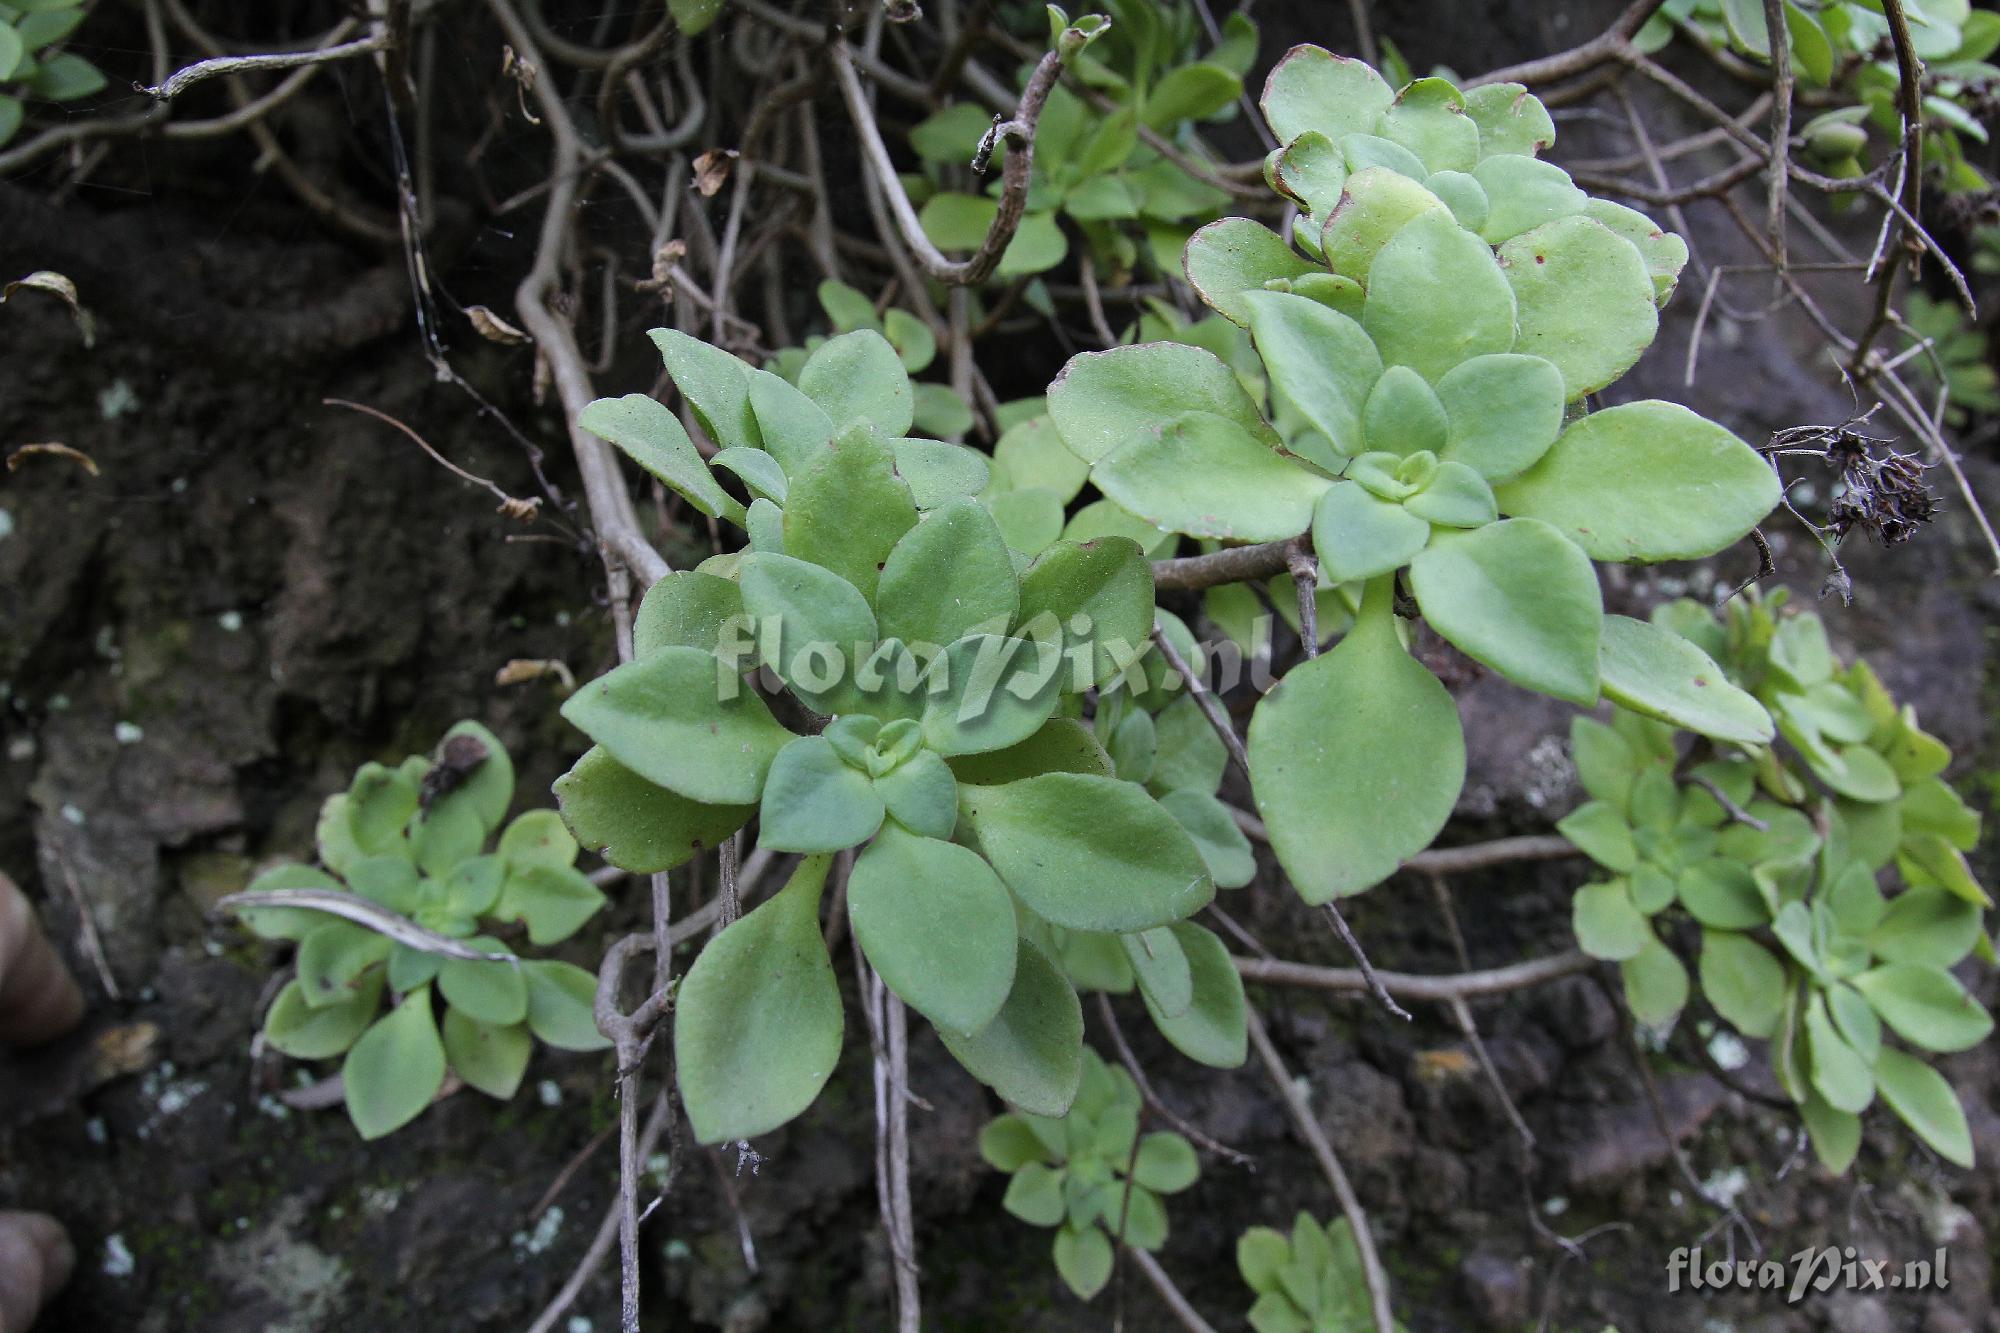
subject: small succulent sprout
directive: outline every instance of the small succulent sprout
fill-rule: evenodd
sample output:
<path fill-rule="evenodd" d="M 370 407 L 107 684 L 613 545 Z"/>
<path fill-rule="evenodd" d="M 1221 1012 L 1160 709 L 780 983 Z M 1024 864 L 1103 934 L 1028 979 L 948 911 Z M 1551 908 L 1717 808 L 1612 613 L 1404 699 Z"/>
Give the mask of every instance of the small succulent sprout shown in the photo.
<path fill-rule="evenodd" d="M 1783 613 L 1783 593 L 1737 599 L 1722 617 L 1688 600 L 1660 607 L 1648 632 L 1671 630 L 1682 650 L 1699 655 L 1707 700 L 1684 707 L 1711 723 L 1751 704 L 1777 721 L 1703 757 L 1681 751 L 1674 707 L 1615 711 L 1610 725 L 1579 717 L 1572 727 L 1572 754 L 1590 800 L 1559 822 L 1558 829 L 1612 877 L 1578 889 L 1572 908 L 1578 943 L 1591 955 L 1620 963 L 1632 1013 L 1655 1028 L 1671 1025 L 1689 1000 L 1691 977 L 1661 923 L 1683 916 L 1699 930 L 1697 982 L 1713 1010 L 1746 1038 L 1768 1041 L 1777 1081 L 1797 1105 L 1820 1160 L 1834 1172 L 1846 1171 L 1859 1147 L 1860 1116 L 1878 1097 L 1937 1152 L 1961 1165 L 1971 1161 L 1970 1132 L 1949 1086 L 1918 1054 L 1961 1050 L 1990 1034 L 1992 1018 L 1949 972 L 1983 941 L 1982 916 L 1991 901 L 1962 858 L 1978 837 L 1980 819 L 1939 779 L 1950 753 L 1899 707 L 1864 663 L 1841 666 L 1816 615 Z M 1893 867 L 1902 887 L 1885 895 L 1882 874 Z M 1666 696 L 1641 690 L 1633 702 L 1659 705 Z"/>
<path fill-rule="evenodd" d="M 512 764 L 499 740 L 475 722 L 452 727 L 433 756 L 414 756 L 399 765 L 363 764 L 347 791 L 326 800 L 318 824 L 320 868 L 284 864 L 257 877 L 240 912 L 246 927 L 267 938 L 297 941 L 296 976 L 278 992 L 264 1019 L 264 1040 L 301 1061 L 339 1058 L 348 1114 L 365 1139 L 380 1137 L 408 1123 L 436 1097 L 450 1071 L 468 1085 L 504 1101 L 518 1090 L 536 1039 L 561 1050 L 592 1051 L 606 1046 L 591 1015 L 596 978 L 568 962 L 520 958 L 495 932 L 521 928 L 533 945 L 555 944 L 575 933 L 604 904 L 603 894 L 574 864 L 579 847 L 553 810 L 527 811 L 501 828 L 515 791 Z"/>
<path fill-rule="evenodd" d="M 1236 1251 L 1239 1273 L 1257 1297 L 1248 1313 L 1248 1323 L 1255 1333 L 1370 1333 L 1376 1326 L 1361 1258 L 1348 1220 L 1341 1216 L 1323 1226 L 1307 1212 L 1300 1211 L 1289 1234 L 1267 1227 L 1252 1227 L 1239 1238 Z"/>
<path fill-rule="evenodd" d="M 1140 1134 L 1143 1106 L 1139 1090 L 1126 1070 L 1106 1065 L 1092 1049 L 1084 1049 L 1081 1083 L 1074 1104 L 1063 1117 L 1050 1117 L 1017 1110 L 991 1121 L 980 1134 L 980 1152 L 991 1166 L 1011 1175 L 1003 1205 L 1009 1213 L 1032 1225 L 1058 1229 L 1052 1248 L 1058 1273 L 1077 1296 L 1090 1301 L 1108 1283 L 1119 1243 L 1153 1252 L 1166 1243 L 1169 1222 L 1162 1196 L 1185 1191 L 1198 1179 L 1199 1163 L 1191 1143 L 1169 1130 Z"/>

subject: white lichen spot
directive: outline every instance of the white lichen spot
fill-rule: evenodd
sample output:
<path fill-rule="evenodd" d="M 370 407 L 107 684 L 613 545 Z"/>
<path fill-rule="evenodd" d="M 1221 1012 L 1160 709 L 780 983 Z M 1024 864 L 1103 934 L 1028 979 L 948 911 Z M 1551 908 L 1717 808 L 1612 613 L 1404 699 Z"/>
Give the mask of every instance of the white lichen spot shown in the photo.
<path fill-rule="evenodd" d="M 666 1152 L 656 1152 L 647 1159 L 644 1165 L 645 1173 L 657 1187 L 664 1190 L 669 1180 L 671 1171 L 671 1158 Z"/>
<path fill-rule="evenodd" d="M 1569 1207 L 1569 1200 L 1561 1196 L 1556 1196 L 1543 1201 L 1542 1208 L 1544 1214 L 1551 1217 L 1558 1217 L 1566 1213 Z"/>
<path fill-rule="evenodd" d="M 1524 795 L 1530 805 L 1539 809 L 1566 795 L 1575 780 L 1576 770 L 1564 739 L 1555 735 L 1548 735 L 1539 739 L 1531 748 L 1526 757 L 1526 779 Z"/>
<path fill-rule="evenodd" d="M 7 756 L 11 761 L 24 762 L 33 758 L 37 749 L 35 739 L 30 736 L 19 736 L 10 739 L 6 750 Z"/>
<path fill-rule="evenodd" d="M 1703 1193 L 1716 1205 L 1723 1208 L 1732 1208 L 1748 1187 L 1749 1180 L 1748 1173 L 1739 1167 L 1733 1166 L 1716 1170 L 1702 1182 Z"/>
<path fill-rule="evenodd" d="M 64 712 L 68 710 L 71 702 L 68 696 L 62 692 L 51 696 L 48 702 L 48 709 L 52 712 Z"/>
<path fill-rule="evenodd" d="M 0 507 L 0 540 L 12 535 L 15 528 L 15 521 L 10 511 Z"/>
<path fill-rule="evenodd" d="M 587 1316 L 577 1315 L 570 1318 L 567 1322 L 566 1327 L 567 1333 L 594 1333 L 594 1324 Z"/>
<path fill-rule="evenodd" d="M 108 1129 L 105 1121 L 100 1117 L 93 1116 L 88 1119 L 85 1124 L 86 1135 L 93 1143 L 101 1146 L 108 1143 Z"/>
<path fill-rule="evenodd" d="M 1684 1205 L 1685 1197 L 1681 1191 L 1677 1189 L 1670 1189 L 1668 1196 L 1671 1207 L 1678 1209 Z"/>
<path fill-rule="evenodd" d="M 553 1080 L 544 1079 L 537 1086 L 538 1098 L 543 1106 L 552 1108 L 560 1105 L 562 1098 L 562 1092 L 560 1086 Z"/>
<path fill-rule="evenodd" d="M 97 399 L 101 416 L 104 421 L 113 421 L 136 410 L 139 406 L 139 400 L 131 385 L 121 376 L 99 392 Z"/>
<path fill-rule="evenodd" d="M 131 1276 L 136 1268 L 136 1262 L 122 1234 L 114 1233 L 105 1240 L 102 1270 L 105 1275 L 114 1278 L 125 1278 Z"/>
<path fill-rule="evenodd" d="M 401 1200 L 401 1191 L 393 1187 L 367 1186 L 358 1191 L 364 1213 L 377 1218 L 384 1217 L 396 1210 Z"/>
<path fill-rule="evenodd" d="M 82 809 L 73 803 L 64 803 L 60 808 L 59 814 L 62 819 L 74 826 L 81 827 L 86 823 L 86 816 Z"/>
<path fill-rule="evenodd" d="M 122 745 L 129 745 L 139 743 L 144 737 L 144 731 L 142 727 L 129 721 L 118 721 L 114 727 L 114 737 Z"/>
<path fill-rule="evenodd" d="M 262 1114 L 281 1121 L 288 1119 L 291 1114 L 291 1109 L 273 1095 L 266 1093 L 260 1097 L 256 1105 L 258 1111 Z"/>
<path fill-rule="evenodd" d="M 1750 1054 L 1746 1045 L 1734 1032 L 1719 1029 L 1710 1039 L 1707 1045 L 1710 1054 L 1718 1066 L 1727 1071 L 1732 1071 L 1743 1067 L 1749 1060 Z"/>
<path fill-rule="evenodd" d="M 515 1249 L 528 1256 L 540 1255 L 552 1245 L 560 1232 L 565 1216 L 564 1211 L 559 1205 L 551 1205 L 537 1220 L 532 1231 L 516 1232 L 511 1239 Z"/>
<path fill-rule="evenodd" d="M 176 477 L 170 484 L 170 492 L 176 495 L 184 494 L 187 490 L 189 485 L 188 479 L 184 477 Z"/>
<path fill-rule="evenodd" d="M 669 1241 L 664 1247 L 664 1257 L 671 1262 L 684 1262 L 692 1257 L 691 1247 L 683 1240 L 677 1238 Z"/>
<path fill-rule="evenodd" d="M 117 645 L 115 630 L 111 625 L 100 626 L 93 640 L 94 650 L 99 657 L 114 661 L 121 656 L 120 650 Z"/>
<path fill-rule="evenodd" d="M 243 628 L 244 620 L 240 611 L 231 610 L 221 613 L 217 618 L 217 623 L 222 630 L 229 633 L 237 633 Z"/>

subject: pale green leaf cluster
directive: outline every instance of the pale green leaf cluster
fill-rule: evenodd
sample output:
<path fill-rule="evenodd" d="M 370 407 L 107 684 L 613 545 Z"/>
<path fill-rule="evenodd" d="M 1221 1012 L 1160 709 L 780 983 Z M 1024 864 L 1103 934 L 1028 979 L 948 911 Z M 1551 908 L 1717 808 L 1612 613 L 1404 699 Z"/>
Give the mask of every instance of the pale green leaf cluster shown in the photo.
<path fill-rule="evenodd" d="M 1048 461 L 1070 457 L 1020 415 L 993 462 L 958 445 L 912 440 L 907 358 L 870 326 L 823 341 L 787 380 L 667 330 L 654 334 L 699 426 L 722 449 L 706 463 L 668 410 L 641 396 L 592 404 L 582 418 L 704 511 L 745 526 L 748 546 L 654 583 L 634 616 L 634 659 L 578 690 L 562 712 L 596 744 L 556 786 L 563 814 L 579 842 L 631 871 L 668 870 L 755 820 L 758 847 L 809 858 L 783 894 L 727 928 L 694 964 L 675 1016 L 681 1092 L 697 1137 L 708 1143 L 769 1131 L 804 1110 L 830 1075 L 840 1047 L 841 1005 L 816 921 L 827 855 L 855 850 L 844 903 L 857 943 L 887 986 L 933 1025 L 961 1064 L 1024 1110 L 1062 1115 L 1082 1077 L 1081 1014 L 1066 950 L 1094 948 L 1136 961 L 1106 989 L 1140 990 L 1163 1032 L 1194 1059 L 1231 1066 L 1244 1058 L 1242 987 L 1218 939 L 1187 921 L 1222 886 L 1246 883 L 1255 869 L 1247 842 L 1216 797 L 1221 748 L 1192 707 L 1179 709 L 1150 638 L 1155 618 L 1150 565 L 1130 537 L 1029 535 L 1008 523 L 1008 495 L 1045 493 L 1059 519 L 1064 500 Z M 726 468 L 753 499 L 745 506 L 712 468 Z M 939 484 L 939 459 L 952 458 L 951 485 Z"/>
<path fill-rule="evenodd" d="M 1879 2 L 1867 0 L 1783 0 L 1784 40 L 1795 80 L 1820 105 L 1835 104 L 1806 120 L 1799 133 L 1807 156 L 1828 175 L 1845 179 L 1864 175 L 1873 131 L 1876 145 L 1895 148 L 1902 130 L 1896 95 L 1900 80 L 1890 41 L 1889 21 Z M 1990 137 L 1981 117 L 1981 94 L 2000 74 L 1990 58 L 2000 45 L 2000 15 L 1964 0 L 1907 0 L 1903 5 L 1915 56 L 1924 63 L 1925 170 L 1950 192 L 1983 192 L 1991 187 L 1982 172 L 1968 161 L 1963 139 L 1984 145 Z M 1658 51 L 1672 40 L 1678 23 L 1687 25 L 1711 45 L 1765 64 L 1771 59 L 1771 34 L 1762 0 L 1668 0 L 1634 37 L 1641 52 Z"/>
<path fill-rule="evenodd" d="M 1572 730 L 1572 751 L 1589 800 L 1557 827 L 1612 877 L 1580 888 L 1572 904 L 1577 941 L 1591 955 L 1620 963 L 1632 1013 L 1657 1028 L 1673 1024 L 1691 997 L 1688 971 L 1673 948 L 1685 920 L 1699 931 L 1699 989 L 1713 1010 L 1745 1037 L 1767 1041 L 1778 1082 L 1798 1105 L 1820 1159 L 1843 1172 L 1859 1149 L 1860 1114 L 1880 1096 L 1924 1141 L 1950 1160 L 1969 1166 L 1972 1149 L 1966 1122 L 1946 1082 L 1922 1058 L 1885 1043 L 1890 1034 L 1923 1053 L 1964 1050 L 1989 1036 L 1993 1021 L 1950 971 L 1975 950 L 1991 959 L 1982 913 L 1992 903 L 1963 858 L 1977 842 L 1981 819 L 1941 780 L 1950 752 L 1896 705 L 1864 662 L 1842 668 L 1814 614 L 1780 614 L 1785 598 L 1735 600 L 1721 619 L 1685 600 L 1659 608 L 1653 619 L 1725 665 L 1733 681 L 1712 680 L 1709 691 L 1753 695 L 1769 710 L 1785 748 L 1747 738 L 1723 749 L 1705 741 L 1684 752 L 1669 724 L 1620 709 L 1609 726 L 1579 717 Z M 1886 895 L 1880 881 L 1892 866 L 1900 888 Z"/>
<path fill-rule="evenodd" d="M 1370 1333 L 1376 1327 L 1359 1251 L 1349 1221 L 1342 1216 L 1323 1226 L 1308 1213 L 1299 1212 L 1289 1235 L 1269 1227 L 1252 1227 L 1238 1239 L 1236 1255 L 1239 1272 L 1257 1297 L 1246 1318 L 1253 1333 Z"/>
<path fill-rule="evenodd" d="M 105 76 L 86 59 L 59 49 L 84 18 L 83 0 L 5 0 L 0 3 L 0 144 L 4 144 L 20 130 L 27 101 L 70 102 L 92 95 L 107 86 Z"/>
<path fill-rule="evenodd" d="M 1142 1098 L 1126 1070 L 1106 1065 L 1094 1051 L 1085 1048 L 1081 1084 L 1069 1112 L 1058 1118 L 1016 1110 L 991 1121 L 980 1134 L 980 1152 L 991 1166 L 1012 1176 L 1002 1205 L 1017 1218 L 1036 1226 L 1058 1229 L 1052 1249 L 1059 1275 L 1078 1296 L 1087 1301 L 1103 1290 L 1111 1275 L 1118 1243 L 1157 1252 L 1168 1239 L 1168 1219 L 1162 1196 L 1186 1190 L 1199 1178 L 1199 1163 L 1191 1144 L 1179 1134 L 1161 1131 L 1140 1135 Z"/>
<path fill-rule="evenodd" d="M 1450 698 L 1405 652 L 1391 612 L 1403 592 L 1435 631 L 1469 656 L 1528 688 L 1588 706 L 1604 692 L 1648 700 L 1680 722 L 1728 740 L 1769 731 L 1761 706 L 1741 696 L 1728 708 L 1690 692 L 1702 655 L 1663 634 L 1634 653 L 1630 634 L 1607 624 L 1593 561 L 1654 561 L 1710 555 L 1746 535 L 1780 498 L 1773 469 L 1727 430 L 1676 404 L 1637 401 L 1585 414 L 1578 400 L 1622 375 L 1651 341 L 1686 248 L 1636 213 L 1589 197 L 1536 155 L 1554 136 L 1546 110 L 1520 87 L 1500 84 L 1464 94 L 1438 78 L 1394 90 L 1367 65 L 1302 45 L 1273 69 L 1261 104 L 1281 143 L 1266 174 L 1302 213 L 1290 241 L 1245 218 L 1206 226 L 1187 245 L 1186 275 L 1212 308 L 1250 333 L 1261 373 L 1245 373 L 1227 340 L 1178 336 L 1074 357 L 1047 396 L 1052 425 L 1106 499 L 1155 528 L 1215 543 L 1312 539 L 1331 630 L 1352 628 L 1342 646 L 1298 668 L 1261 703 L 1249 733 L 1253 788 L 1279 859 L 1310 902 L 1368 889 L 1432 839 L 1450 813 L 1463 778 L 1463 736 Z M 1255 595 L 1244 588 L 1208 599 L 1234 637 L 1254 635 Z"/>
<path fill-rule="evenodd" d="M 558 1049 L 589 1051 L 607 1045 L 593 1019 L 594 976 L 569 963 L 521 958 L 491 931 L 515 927 L 537 946 L 568 939 L 604 904 L 603 894 L 574 865 L 579 847 L 553 810 L 530 810 L 502 826 L 515 791 L 512 763 L 498 739 L 476 722 L 460 722 L 447 733 L 436 757 L 414 755 L 395 766 L 364 764 L 348 789 L 324 803 L 317 829 L 320 867 L 285 864 L 258 877 L 251 890 L 350 892 L 435 933 L 507 960 L 452 959 L 385 936 L 362 924 L 305 907 L 263 906 L 243 912 L 245 924 L 265 938 L 297 941 L 296 976 L 280 990 L 267 1013 L 262 1034 L 271 1047 L 304 1061 L 340 1058 L 346 1107 L 363 1138 L 378 1138 L 408 1123 L 436 1097 L 449 1070 L 470 1086 L 504 1101 L 519 1088 L 536 1038 Z"/>
<path fill-rule="evenodd" d="M 1154 131 L 1200 157 L 1193 127 L 1233 116 L 1257 48 L 1257 28 L 1246 16 L 1231 13 L 1222 24 L 1219 42 L 1209 43 L 1193 6 L 1150 0 L 1106 0 L 1108 23 L 1067 63 L 1075 81 L 1109 101 L 1104 111 L 1061 84 L 1051 92 L 1038 122 L 1027 210 L 996 272 L 1002 280 L 1046 273 L 1069 258 L 1072 232 L 1084 238 L 1087 260 L 1107 275 L 1126 273 L 1144 263 L 1171 273 L 1192 230 L 1222 207 L 1228 197 L 1141 140 L 1140 130 Z M 931 241 L 943 250 L 971 252 L 983 242 L 997 211 L 1001 185 L 997 179 L 980 194 L 954 188 L 993 124 L 991 112 L 980 103 L 950 103 L 914 128 L 909 137 L 926 170 L 908 182 L 921 205 L 920 222 Z M 994 156 L 996 165 L 1008 151 L 1004 143 Z"/>

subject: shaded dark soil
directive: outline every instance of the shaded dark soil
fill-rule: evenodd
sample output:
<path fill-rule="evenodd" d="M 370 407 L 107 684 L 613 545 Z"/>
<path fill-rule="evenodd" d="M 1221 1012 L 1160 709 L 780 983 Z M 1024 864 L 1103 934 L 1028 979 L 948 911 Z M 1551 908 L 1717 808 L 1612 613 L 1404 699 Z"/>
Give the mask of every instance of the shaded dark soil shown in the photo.
<path fill-rule="evenodd" d="M 74 266 L 101 323 L 88 351 L 55 303 L 22 296 L 0 311 L 0 444 L 61 440 L 97 460 L 102 476 L 45 456 L 0 479 L 0 858 L 28 889 L 97 1001 L 87 1032 L 29 1060 L 0 1060 L 0 1203 L 51 1209 L 73 1228 L 82 1258 L 76 1279 L 39 1327 L 56 1330 L 524 1328 L 570 1272 L 612 1197 L 614 1151 L 593 1154 L 538 1217 L 533 1210 L 566 1165 L 614 1119 L 607 1059 L 541 1052 L 511 1105 L 460 1092 L 387 1141 L 363 1145 L 338 1111 L 290 1111 L 274 1095 L 297 1071 L 249 1055 L 275 956 L 207 911 L 265 862 L 308 854 L 316 805 L 362 760 L 421 750 L 456 717 L 480 717 L 513 747 L 530 804 L 579 751 L 548 680 L 495 688 L 494 673 L 512 659 L 559 659 L 584 679 L 611 660 L 611 631 L 596 557 L 547 525 L 532 539 L 384 425 L 321 402 L 352 398 L 407 420 L 446 455 L 518 496 L 537 492 L 522 446 L 459 390 L 435 382 L 406 316 L 396 257 L 350 251 L 254 179 L 238 195 L 173 179 L 137 204 L 91 189 L 54 218 L 0 184 L 0 270 Z M 1853 1177 L 1831 1182 L 1796 1151 L 1796 1124 L 1696 1072 L 1682 1050 L 1651 1058 L 1695 1176 L 1738 1199 L 1749 1230 L 1723 1228 L 1667 1157 L 1614 1008 L 1595 978 L 1478 1006 L 1496 1065 L 1539 1140 L 1525 1173 L 1512 1131 L 1448 1014 L 1425 1011 L 1407 1029 L 1360 1003 L 1293 992 L 1256 995 L 1377 1224 L 1405 1317 L 1413 1330 L 1552 1328 L 1653 1333 L 1703 1328 L 1949 1333 L 1996 1328 L 1987 1270 L 2000 1212 L 1992 1171 L 1944 1167 L 1878 1114 Z M 848 1058 L 813 1112 L 766 1142 L 754 1173 L 690 1148 L 642 1240 L 652 1326 L 809 1330 L 888 1326 L 888 1256 L 876 1217 L 867 1045 L 851 1029 Z M 976 1130 L 997 1109 L 925 1033 L 914 1045 L 913 1157 L 928 1328 L 1052 1330 L 1167 1326 L 1167 1315 L 1135 1273 L 1086 1308 L 1059 1288 L 1043 1234 L 1001 1213 L 1002 1180 L 976 1158 Z M 1990 732 L 1995 594 L 1964 507 L 1950 496 L 1940 526 L 1908 549 L 1856 558 L 1857 606 L 1825 611 L 1841 644 L 1864 651 L 1960 755 L 1958 777 L 1983 806 L 2000 778 Z M 1164 1048 L 1132 1005 L 1125 1024 L 1165 1100 L 1258 1162 L 1253 1172 L 1210 1160 L 1197 1187 L 1172 1201 L 1166 1264 L 1218 1329 L 1238 1328 L 1249 1299 L 1233 1268 L 1235 1235 L 1334 1205 L 1259 1074 L 1201 1071 Z M 1683 292 L 1630 396 L 1685 398 L 1749 436 L 1848 414 L 1810 341 L 1790 326 L 1711 320 L 1697 391 L 1679 383 L 1695 293 Z M 1542 829 L 1577 798 L 1562 743 L 1567 711 L 1487 679 L 1464 691 L 1474 764 L 1455 840 Z M 1748 1253 L 1751 1234 L 1770 1253 L 1832 1242 L 1901 1261 L 1948 1248 L 1950 1288 L 1926 1295 L 1667 1297 L 1666 1264 L 1678 1245 Z M 1474 877 L 1452 887 L 1476 966 L 1567 947 L 1567 892 L 1581 872 L 1561 866 Z M 1378 963 L 1417 972 L 1457 967 L 1427 884 L 1395 881 L 1351 913 Z M 481 344 L 456 349 L 454 365 L 548 452 L 557 488 L 575 491 L 554 418 L 528 400 L 530 354 Z M 526 242 L 512 222 L 466 224 L 447 275 L 461 298 L 503 309 Z M 1232 895 L 1227 910 L 1289 957 L 1343 963 L 1332 937 L 1272 884 Z M 1989 1050 L 1944 1061 L 1967 1106 L 1982 1163 L 2000 1162 L 2000 1068 Z M 1705 575 L 1674 568 L 1614 575 L 1613 601 L 1641 607 Z M 615 1326 L 615 1274 L 606 1268 L 574 1309 L 574 1330 Z M 1811 590 L 1821 574 L 1803 538 L 1778 542 L 1794 586 Z M 1571 1259 L 1538 1238 L 1528 1215 L 1569 1236 L 1612 1223 Z M 653 372 L 636 360 L 600 378 L 604 392 L 645 389 Z M 1696 229 L 1709 262 L 1741 260 L 1740 242 Z M 641 901 L 615 894 L 605 935 L 640 919 Z M 87 910 L 104 945 L 105 972 L 90 963 L 79 923 Z M 1542 50 L 1577 38 L 1553 31 L 1511 39 Z M 2000 470 L 1974 459 L 1974 477 L 2000 497 Z M 1492 4 L 1460 16 L 1477 28 L 1511 7 Z M 571 952 L 588 965 L 601 943 L 594 928 Z"/>

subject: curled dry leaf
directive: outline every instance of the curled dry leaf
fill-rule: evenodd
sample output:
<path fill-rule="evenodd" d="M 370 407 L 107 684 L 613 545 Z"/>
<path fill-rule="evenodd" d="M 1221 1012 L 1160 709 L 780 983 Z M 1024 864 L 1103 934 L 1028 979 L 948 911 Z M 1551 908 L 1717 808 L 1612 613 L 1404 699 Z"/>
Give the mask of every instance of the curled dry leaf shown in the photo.
<path fill-rule="evenodd" d="M 53 442 L 42 442 L 23 445 L 11 452 L 7 459 L 7 469 L 10 473 L 17 470 L 26 458 L 35 455 L 47 455 L 68 458 L 86 470 L 93 477 L 100 476 L 100 468 L 90 456 L 69 445 Z"/>
<path fill-rule="evenodd" d="M 532 341 L 530 336 L 483 305 L 475 305 L 466 308 L 465 312 L 476 331 L 487 340 L 506 345 L 521 345 Z"/>
<path fill-rule="evenodd" d="M 69 307 L 86 347 L 94 346 L 94 322 L 88 311 L 82 306 L 77 288 L 70 279 L 59 273 L 44 270 L 33 272 L 0 288 L 0 303 L 10 300 L 18 289 L 26 288 L 48 292 L 58 297 Z"/>
<path fill-rule="evenodd" d="M 573 673 L 563 661 L 556 659 L 512 659 L 496 672 L 494 684 L 501 687 L 523 684 L 549 676 L 555 677 L 565 693 L 575 692 L 576 683 Z"/>
<path fill-rule="evenodd" d="M 726 182 L 739 153 L 731 149 L 710 149 L 695 159 L 695 188 L 704 197 L 713 197 Z"/>

